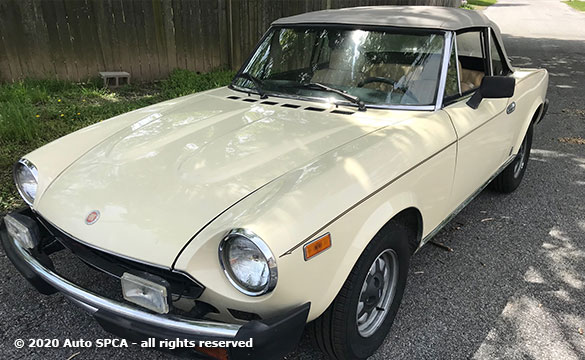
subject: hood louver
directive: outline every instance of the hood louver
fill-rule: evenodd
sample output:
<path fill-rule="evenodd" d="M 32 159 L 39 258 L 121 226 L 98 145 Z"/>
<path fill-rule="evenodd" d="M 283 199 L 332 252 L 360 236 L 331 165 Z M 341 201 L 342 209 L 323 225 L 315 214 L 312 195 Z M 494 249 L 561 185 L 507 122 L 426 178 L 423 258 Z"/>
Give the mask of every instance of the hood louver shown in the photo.
<path fill-rule="evenodd" d="M 246 102 L 253 103 L 260 101 L 253 98 L 243 98 L 236 96 L 232 95 L 227 97 L 228 99 L 233 100 L 241 100 Z M 332 114 L 345 115 L 351 115 L 356 112 L 336 109 L 329 112 Z M 318 112 L 323 112 L 328 109 L 311 106 L 305 108 L 302 110 Z M 301 108 L 301 105 L 285 103 L 280 106 L 282 107 L 296 109 Z M 275 101 L 266 100 L 260 102 L 260 104 L 272 106 L 278 105 L 279 103 Z"/>

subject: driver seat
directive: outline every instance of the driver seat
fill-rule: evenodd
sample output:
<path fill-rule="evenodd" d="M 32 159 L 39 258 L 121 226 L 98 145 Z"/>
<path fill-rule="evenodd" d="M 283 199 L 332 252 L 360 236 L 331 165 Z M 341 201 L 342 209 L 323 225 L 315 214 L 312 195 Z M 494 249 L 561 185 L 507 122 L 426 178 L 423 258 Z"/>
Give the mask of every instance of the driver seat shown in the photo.
<path fill-rule="evenodd" d="M 464 93 L 470 90 L 478 88 L 481 84 L 482 80 L 485 75 L 484 72 L 468 69 L 462 67 L 461 61 L 458 60 L 458 64 L 460 76 L 460 80 L 461 92 Z"/>
<path fill-rule="evenodd" d="M 328 68 L 315 71 L 311 81 L 320 83 L 333 85 L 348 86 L 350 87 L 355 86 L 364 79 L 364 77 L 361 64 L 355 64 L 351 61 L 352 59 L 347 57 L 345 49 L 336 49 L 331 50 Z"/>

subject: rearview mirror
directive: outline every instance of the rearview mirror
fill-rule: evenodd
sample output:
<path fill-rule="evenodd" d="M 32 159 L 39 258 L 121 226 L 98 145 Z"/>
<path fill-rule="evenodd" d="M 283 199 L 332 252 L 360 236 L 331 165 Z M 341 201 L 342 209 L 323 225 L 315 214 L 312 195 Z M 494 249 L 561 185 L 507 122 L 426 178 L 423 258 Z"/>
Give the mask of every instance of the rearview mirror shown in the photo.
<path fill-rule="evenodd" d="M 480 87 L 468 101 L 467 105 L 474 109 L 477 109 L 484 98 L 509 98 L 514 95 L 515 85 L 515 78 L 503 76 L 485 76 L 482 80 Z"/>

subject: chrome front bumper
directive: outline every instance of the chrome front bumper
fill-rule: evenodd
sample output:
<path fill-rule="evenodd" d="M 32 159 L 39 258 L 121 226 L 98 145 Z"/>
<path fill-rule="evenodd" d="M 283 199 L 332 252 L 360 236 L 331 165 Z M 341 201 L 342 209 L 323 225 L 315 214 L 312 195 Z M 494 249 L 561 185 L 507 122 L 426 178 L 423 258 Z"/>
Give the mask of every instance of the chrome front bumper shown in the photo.
<path fill-rule="evenodd" d="M 222 323 L 198 320 L 193 320 L 171 316 L 160 316 L 136 309 L 128 305 L 114 301 L 88 291 L 80 287 L 57 274 L 43 265 L 26 250 L 21 247 L 19 243 L 10 240 L 20 259 L 29 266 L 31 270 L 43 280 L 84 309 L 93 314 L 99 310 L 107 311 L 109 313 L 129 320 L 139 322 L 146 325 L 163 328 L 183 334 L 195 337 L 211 337 L 234 338 L 241 326 L 236 324 L 226 324 Z"/>
<path fill-rule="evenodd" d="M 309 313 L 310 303 L 306 303 L 273 318 L 260 320 L 255 320 L 242 324 L 232 324 L 203 320 L 191 319 L 170 314 L 160 315 L 103 297 L 77 285 L 55 272 L 51 262 L 47 256 L 37 251 L 29 251 L 8 235 L 3 221 L 0 221 L 0 237 L 7 256 L 22 275 L 40 292 L 49 295 L 59 291 L 74 303 L 93 315 L 104 329 L 122 337 L 153 337 L 161 339 L 214 340 L 232 340 L 237 341 L 253 339 L 254 348 L 229 348 L 230 358 L 281 358 L 293 349 L 300 338 Z"/>

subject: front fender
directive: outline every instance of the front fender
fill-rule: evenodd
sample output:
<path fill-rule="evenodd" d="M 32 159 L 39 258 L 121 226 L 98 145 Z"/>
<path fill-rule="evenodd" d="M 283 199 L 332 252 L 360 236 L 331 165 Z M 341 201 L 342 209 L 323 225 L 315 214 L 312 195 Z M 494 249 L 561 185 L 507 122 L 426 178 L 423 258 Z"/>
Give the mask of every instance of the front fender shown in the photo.
<path fill-rule="evenodd" d="M 437 226 L 452 210 L 448 208 L 456 156 L 456 135 L 448 117 L 444 112 L 410 113 L 396 113 L 404 119 L 325 154 L 312 162 L 272 181 L 229 208 L 194 236 L 175 261 L 174 268 L 189 274 L 207 287 L 200 300 L 213 304 L 221 311 L 217 318 L 231 319 L 227 308 L 250 312 L 266 317 L 310 301 L 312 305 L 309 320 L 316 318 L 330 305 L 365 247 L 378 231 L 396 214 L 406 208 L 415 207 L 421 212 L 424 221 L 423 236 Z M 227 232 L 236 227 L 251 230 L 265 240 L 277 260 L 279 280 L 273 292 L 257 297 L 244 295 L 234 288 L 225 277 L 218 260 L 218 245 Z M 331 248 L 308 261 L 304 260 L 302 246 L 307 242 L 329 231 L 332 237 Z"/>

